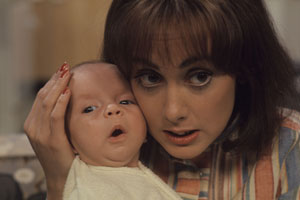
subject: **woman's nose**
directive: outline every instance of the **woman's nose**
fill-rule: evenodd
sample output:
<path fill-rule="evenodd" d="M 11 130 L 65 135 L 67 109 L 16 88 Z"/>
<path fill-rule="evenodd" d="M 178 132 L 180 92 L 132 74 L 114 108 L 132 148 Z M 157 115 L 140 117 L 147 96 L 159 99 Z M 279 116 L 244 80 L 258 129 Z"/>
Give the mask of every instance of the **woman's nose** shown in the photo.
<path fill-rule="evenodd" d="M 172 123 L 173 124 L 177 124 L 186 119 L 187 119 L 188 115 L 188 109 L 183 95 L 178 88 L 174 88 L 172 89 L 168 89 L 166 93 L 165 94 L 165 100 L 164 113 L 166 120 Z"/>
<path fill-rule="evenodd" d="M 116 104 L 111 104 L 107 105 L 107 106 L 104 112 L 104 116 L 107 118 L 112 117 L 118 117 L 123 116 L 123 112 L 121 108 Z"/>

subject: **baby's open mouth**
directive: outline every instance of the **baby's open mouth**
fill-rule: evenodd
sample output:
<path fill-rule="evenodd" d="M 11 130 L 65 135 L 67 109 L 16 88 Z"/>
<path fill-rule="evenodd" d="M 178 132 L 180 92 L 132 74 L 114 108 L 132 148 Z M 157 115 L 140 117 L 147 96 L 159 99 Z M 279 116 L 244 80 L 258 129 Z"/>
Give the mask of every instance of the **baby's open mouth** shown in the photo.
<path fill-rule="evenodd" d="M 126 130 L 122 125 L 116 125 L 114 126 L 113 126 L 110 133 L 111 133 L 108 139 L 109 139 L 109 141 L 113 143 L 117 143 L 125 141 L 127 137 L 126 136 L 127 131 Z"/>
<path fill-rule="evenodd" d="M 116 129 L 112 132 L 111 137 L 116 137 L 122 134 L 124 134 L 124 131 L 120 129 Z"/>

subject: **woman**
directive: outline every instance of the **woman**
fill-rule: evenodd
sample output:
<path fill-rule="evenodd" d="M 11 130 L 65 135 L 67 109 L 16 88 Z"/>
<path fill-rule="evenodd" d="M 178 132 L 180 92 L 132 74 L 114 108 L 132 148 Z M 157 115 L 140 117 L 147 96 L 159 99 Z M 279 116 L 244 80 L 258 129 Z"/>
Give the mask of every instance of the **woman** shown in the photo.
<path fill-rule="evenodd" d="M 300 172 L 299 165 L 300 161 L 299 140 L 300 120 L 299 113 L 282 107 L 298 107 L 297 103 L 293 98 L 296 94 L 293 78 L 294 74 L 289 57 L 278 42 L 262 0 L 251 1 L 245 0 L 236 1 L 232 0 L 150 0 L 114 0 L 109 11 L 106 24 L 102 60 L 116 64 L 130 83 L 134 94 L 147 122 L 150 135 L 144 150 L 143 158 L 146 164 L 185 199 L 299 199 Z M 25 123 L 25 129 L 46 173 L 48 192 L 48 199 L 59 199 L 67 173 L 74 157 L 67 142 L 64 129 L 64 113 L 70 94 L 68 89 L 62 92 L 67 85 L 70 75 L 65 66 L 55 74 L 40 92 Z"/>

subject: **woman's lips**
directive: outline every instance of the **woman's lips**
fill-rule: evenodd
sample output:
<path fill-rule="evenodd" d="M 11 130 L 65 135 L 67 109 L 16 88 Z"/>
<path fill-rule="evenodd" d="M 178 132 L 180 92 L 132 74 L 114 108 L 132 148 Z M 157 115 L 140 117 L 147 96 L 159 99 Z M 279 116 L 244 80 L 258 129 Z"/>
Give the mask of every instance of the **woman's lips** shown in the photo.
<path fill-rule="evenodd" d="M 168 140 L 173 143 L 177 145 L 187 145 L 191 143 L 198 137 L 199 131 L 200 130 L 193 130 L 187 131 L 175 132 L 167 130 L 162 131 L 166 134 Z"/>

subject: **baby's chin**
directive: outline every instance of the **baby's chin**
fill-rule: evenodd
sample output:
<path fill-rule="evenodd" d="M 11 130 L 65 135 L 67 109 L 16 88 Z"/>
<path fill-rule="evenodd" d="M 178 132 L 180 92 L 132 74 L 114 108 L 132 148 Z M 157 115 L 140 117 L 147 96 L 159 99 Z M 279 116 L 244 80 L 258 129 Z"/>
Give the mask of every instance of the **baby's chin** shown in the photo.
<path fill-rule="evenodd" d="M 84 162 L 89 165 L 96 166 L 116 167 L 138 167 L 138 157 L 136 157 L 129 159 L 125 160 L 127 159 L 120 160 L 106 159 L 96 160 L 83 158 L 80 156 L 78 157 Z"/>

